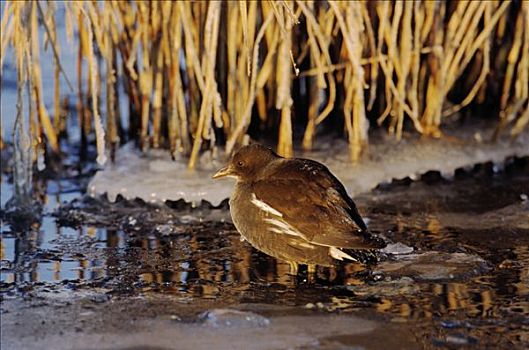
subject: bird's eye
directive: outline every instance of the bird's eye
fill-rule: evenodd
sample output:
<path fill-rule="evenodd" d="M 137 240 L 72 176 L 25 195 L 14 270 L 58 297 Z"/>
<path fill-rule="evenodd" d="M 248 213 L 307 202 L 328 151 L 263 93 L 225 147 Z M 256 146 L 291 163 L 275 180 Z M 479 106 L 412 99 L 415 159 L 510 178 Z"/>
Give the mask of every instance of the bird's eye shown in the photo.
<path fill-rule="evenodd" d="M 244 166 L 244 162 L 242 161 L 238 161 L 237 164 L 238 167 L 240 167 Z"/>

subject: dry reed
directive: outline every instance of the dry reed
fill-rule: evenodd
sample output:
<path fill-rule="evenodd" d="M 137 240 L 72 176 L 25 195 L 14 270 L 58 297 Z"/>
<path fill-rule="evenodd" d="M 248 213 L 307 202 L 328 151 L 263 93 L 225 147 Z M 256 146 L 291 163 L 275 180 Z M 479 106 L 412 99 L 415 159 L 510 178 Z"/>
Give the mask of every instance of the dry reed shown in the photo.
<path fill-rule="evenodd" d="M 406 129 L 441 138 L 443 122 L 460 111 L 489 103 L 497 107 L 498 125 L 496 137 L 509 126 L 512 137 L 520 134 L 529 123 L 529 3 L 516 1 L 461 2 L 401 1 L 344 2 L 340 1 L 243 1 L 236 2 L 158 2 L 84 1 L 67 3 L 7 1 L 2 18 L 0 46 L 3 54 L 9 45 L 13 46 L 18 70 L 19 95 L 16 130 L 17 140 L 26 137 L 31 141 L 33 160 L 46 146 L 53 152 L 59 152 L 61 134 L 65 132 L 62 117 L 60 76 L 72 87 L 67 74 L 61 65 L 60 51 L 66 43 L 58 43 L 56 16 L 65 12 L 66 29 L 72 45 L 78 45 L 77 80 L 77 110 L 84 148 L 91 133 L 95 133 L 99 163 L 105 163 L 107 151 L 113 159 L 118 144 L 135 139 L 141 149 L 166 147 L 174 157 L 181 154 L 189 157 L 189 168 L 194 167 L 201 152 L 224 144 L 227 152 L 248 141 L 250 135 L 277 133 L 277 152 L 288 157 L 292 156 L 297 135 L 303 135 L 300 145 L 310 151 L 322 124 L 337 125 L 348 135 L 351 160 L 357 160 L 367 144 L 370 126 L 382 125 L 399 140 Z M 43 100 L 39 52 L 50 47 L 54 54 L 54 113 L 52 121 Z M 123 131 L 119 101 L 128 97 L 128 134 Z M 22 92 L 25 86 L 29 87 L 28 105 L 23 109 Z M 25 130 L 21 118 L 26 119 L 30 130 Z M 39 36 L 39 22 L 45 27 Z M 89 83 L 83 86 L 84 75 Z"/>

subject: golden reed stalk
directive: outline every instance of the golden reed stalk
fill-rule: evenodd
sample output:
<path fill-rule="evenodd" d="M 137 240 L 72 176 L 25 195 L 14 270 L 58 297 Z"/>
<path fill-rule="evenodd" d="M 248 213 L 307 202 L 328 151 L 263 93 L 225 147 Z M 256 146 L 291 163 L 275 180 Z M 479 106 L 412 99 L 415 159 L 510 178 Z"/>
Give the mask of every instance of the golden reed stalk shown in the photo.
<path fill-rule="evenodd" d="M 400 140 L 404 130 L 414 130 L 425 135 L 441 138 L 443 122 L 462 110 L 489 103 L 497 107 L 489 110 L 498 116 L 497 136 L 509 126 L 512 137 L 520 134 L 529 123 L 529 3 L 505 1 L 391 1 L 243 1 L 136 2 L 108 1 L 103 2 L 83 1 L 61 4 L 50 2 L 6 2 L 0 26 L 2 52 L 12 45 L 22 83 L 29 87 L 27 113 L 32 148 L 58 152 L 64 124 L 61 120 L 61 77 L 72 87 L 60 60 L 60 50 L 69 45 L 78 45 L 77 80 L 77 112 L 85 147 L 90 133 L 95 132 L 99 163 L 104 163 L 107 151 L 113 158 L 119 143 L 134 139 L 142 150 L 161 147 L 169 149 L 174 159 L 180 154 L 188 157 L 190 169 L 195 167 L 202 151 L 224 145 L 228 153 L 251 138 L 277 136 L 277 152 L 288 157 L 293 156 L 296 143 L 306 150 L 311 149 L 323 124 L 347 134 L 351 159 L 358 160 L 368 143 L 369 127 L 384 126 Z M 51 118 L 43 100 L 39 52 L 51 48 L 54 54 L 54 114 Z M 59 44 L 55 17 L 65 12 L 67 37 L 75 40 Z M 128 134 L 123 132 L 119 102 L 128 99 Z M 88 79 L 87 87 L 82 84 L 83 74 Z M 38 31 L 39 19 L 45 30 Z"/>

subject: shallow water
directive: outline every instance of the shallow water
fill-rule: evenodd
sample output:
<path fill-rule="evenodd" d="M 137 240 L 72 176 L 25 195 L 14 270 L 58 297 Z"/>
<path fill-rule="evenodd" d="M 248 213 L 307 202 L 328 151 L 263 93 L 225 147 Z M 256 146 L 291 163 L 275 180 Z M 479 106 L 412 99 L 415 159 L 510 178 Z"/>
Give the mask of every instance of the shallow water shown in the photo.
<path fill-rule="evenodd" d="M 87 177 L 43 181 L 44 213 L 40 219 L 26 227 L 18 221 L 4 217 L 1 235 L 1 275 L 2 319 L 12 332 L 9 341 L 17 337 L 16 329 L 9 327 L 10 322 L 27 323 L 22 314 L 17 316 L 12 312 L 21 299 L 33 308 L 36 300 L 40 303 L 60 297 L 75 305 L 78 293 L 89 293 L 89 299 L 103 306 L 116 299 L 125 305 L 133 305 L 138 298 L 159 298 L 172 305 L 178 317 L 196 321 L 202 312 L 223 305 L 235 309 L 248 309 L 257 304 L 257 315 L 269 316 L 272 323 L 281 321 L 275 317 L 302 315 L 301 319 L 310 324 L 314 314 L 343 314 L 358 317 L 364 322 L 379 322 L 374 327 L 390 327 L 396 331 L 395 338 L 422 347 L 524 348 L 529 344 L 529 160 L 525 158 L 506 161 L 506 169 L 496 173 L 488 163 L 468 172 L 460 171 L 454 180 L 448 182 L 435 173 L 425 174 L 420 181 L 399 180 L 357 198 L 359 208 L 369 220 L 370 229 L 392 243 L 393 253 L 403 253 L 383 258 L 376 266 L 346 265 L 333 269 L 319 269 L 315 278 L 302 271 L 296 279 L 288 275 L 288 265 L 255 251 L 245 242 L 241 242 L 225 208 L 213 208 L 206 204 L 194 209 L 178 201 L 162 206 L 153 206 L 140 201 L 119 200 L 115 203 L 80 196 Z M 380 350 L 386 346 L 343 330 L 335 331 L 321 332 L 317 338 L 318 346 L 324 348 L 359 345 Z M 166 314 L 165 308 L 152 307 L 151 312 L 157 321 Z M 2 184 L 2 204 L 10 186 L 4 177 Z M 299 344 L 287 337 L 286 346 Z M 104 310 L 95 308 L 93 312 L 99 316 Z M 342 322 L 355 322 L 353 317 Z M 188 309 L 177 307 L 183 303 Z"/>

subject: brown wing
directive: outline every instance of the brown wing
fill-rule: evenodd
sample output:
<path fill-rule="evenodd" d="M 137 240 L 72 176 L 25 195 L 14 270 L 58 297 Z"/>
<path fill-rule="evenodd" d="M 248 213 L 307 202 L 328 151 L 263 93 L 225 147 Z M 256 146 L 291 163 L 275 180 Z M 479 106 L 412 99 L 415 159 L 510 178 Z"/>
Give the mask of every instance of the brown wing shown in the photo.
<path fill-rule="evenodd" d="M 315 181 L 309 182 L 299 179 L 285 179 L 275 179 L 258 181 L 251 187 L 257 199 L 267 204 L 282 215 L 282 219 L 302 234 L 303 238 L 314 244 L 334 247 L 358 249 L 366 249 L 379 247 L 374 242 L 366 238 L 365 233 L 359 232 L 356 225 L 348 212 L 350 208 L 346 200 L 333 186 L 325 187 L 319 183 L 326 181 Z"/>
<path fill-rule="evenodd" d="M 306 159 L 296 158 L 294 159 L 282 159 L 279 163 L 266 178 L 275 180 L 282 179 L 299 179 L 308 183 L 317 191 L 326 191 L 332 187 L 337 193 L 332 193 L 333 200 L 346 211 L 349 216 L 362 231 L 367 231 L 367 228 L 354 203 L 347 193 L 343 185 L 330 171 L 327 167 L 322 164 L 312 160 Z"/>

